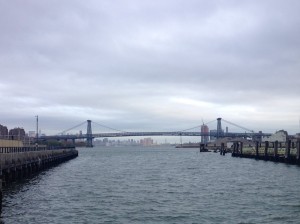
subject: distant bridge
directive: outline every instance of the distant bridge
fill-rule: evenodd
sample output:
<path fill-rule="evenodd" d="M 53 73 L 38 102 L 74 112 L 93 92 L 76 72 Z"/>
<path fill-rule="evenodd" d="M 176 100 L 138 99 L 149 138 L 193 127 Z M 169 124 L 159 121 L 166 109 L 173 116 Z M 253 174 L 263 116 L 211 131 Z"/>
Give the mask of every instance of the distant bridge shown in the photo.
<path fill-rule="evenodd" d="M 106 133 L 92 134 L 92 138 L 98 138 L 119 137 L 127 137 L 146 136 L 206 136 L 213 137 L 217 138 L 218 136 L 214 133 L 189 132 L 124 132 L 120 133 Z M 39 137 L 40 140 L 44 140 L 55 139 L 59 140 L 62 139 L 86 139 L 90 136 L 86 134 L 78 135 L 73 135 L 67 134 L 69 135 L 63 135 L 43 136 Z M 222 137 L 250 137 L 248 138 L 255 136 L 269 136 L 272 134 L 268 133 L 241 133 L 229 132 L 223 134 Z"/>
<path fill-rule="evenodd" d="M 243 133 L 231 132 L 223 132 L 221 124 L 221 118 L 217 118 L 217 130 L 209 132 L 200 132 L 202 131 L 195 132 L 187 131 L 201 126 L 199 126 L 181 131 L 167 132 L 130 132 L 122 131 L 104 126 L 105 127 L 113 130 L 116 132 L 108 133 L 92 133 L 91 120 L 87 120 L 87 134 L 74 135 L 64 134 L 66 132 L 73 129 L 73 128 L 67 130 L 58 135 L 46 136 L 42 136 L 38 137 L 38 140 L 43 141 L 56 139 L 54 140 L 71 140 L 75 143 L 75 139 L 86 139 L 86 147 L 93 147 L 93 139 L 96 138 L 126 137 L 143 136 L 207 136 L 217 138 L 229 137 L 236 138 L 241 137 L 246 138 L 250 138 L 261 139 L 262 136 L 270 136 L 270 133 L 261 133 L 263 132 L 256 133 L 253 131 L 245 128 L 241 126 L 235 124 L 231 122 L 225 121 L 228 123 L 248 131 Z M 81 125 L 86 122 L 79 124 Z M 78 125 L 74 127 L 79 127 Z M 99 125 L 102 126 L 104 125 Z"/>

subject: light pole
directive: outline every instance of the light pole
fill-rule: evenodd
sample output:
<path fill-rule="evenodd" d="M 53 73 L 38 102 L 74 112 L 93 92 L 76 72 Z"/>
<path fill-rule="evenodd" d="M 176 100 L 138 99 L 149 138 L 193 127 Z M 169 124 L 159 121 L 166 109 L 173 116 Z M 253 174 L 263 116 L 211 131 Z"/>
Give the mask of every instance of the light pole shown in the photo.
<path fill-rule="evenodd" d="M 36 142 L 38 145 L 38 136 L 39 138 L 38 133 L 38 115 L 36 115 Z"/>

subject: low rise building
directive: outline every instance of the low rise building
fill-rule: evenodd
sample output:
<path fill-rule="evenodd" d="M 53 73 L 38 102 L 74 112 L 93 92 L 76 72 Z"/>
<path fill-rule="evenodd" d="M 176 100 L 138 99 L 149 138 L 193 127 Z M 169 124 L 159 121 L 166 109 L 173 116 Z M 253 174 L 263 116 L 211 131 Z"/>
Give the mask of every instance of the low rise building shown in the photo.
<path fill-rule="evenodd" d="M 280 142 L 286 142 L 287 140 L 288 135 L 287 131 L 281 130 L 279 131 L 278 131 L 274 134 L 273 134 L 270 136 L 268 136 L 262 137 L 262 142 L 269 141 L 269 142 L 273 142 L 277 141 Z"/>

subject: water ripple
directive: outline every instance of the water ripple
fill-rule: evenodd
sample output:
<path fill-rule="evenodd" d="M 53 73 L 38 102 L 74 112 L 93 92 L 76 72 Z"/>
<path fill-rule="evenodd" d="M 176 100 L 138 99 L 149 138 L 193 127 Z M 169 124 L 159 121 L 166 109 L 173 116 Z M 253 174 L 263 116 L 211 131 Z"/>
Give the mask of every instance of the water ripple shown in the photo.
<path fill-rule="evenodd" d="M 33 178 L 14 185 L 4 191 L 3 211 L 1 221 L 7 224 L 13 223 L 160 223 L 298 223 L 300 216 L 300 187 L 300 167 L 276 163 L 237 158 L 233 158 L 228 155 L 224 157 L 214 153 L 200 153 L 196 150 L 190 149 L 180 150 L 169 148 L 158 149 L 154 148 L 95 148 L 93 149 L 80 149 L 80 157 L 41 173 Z"/>

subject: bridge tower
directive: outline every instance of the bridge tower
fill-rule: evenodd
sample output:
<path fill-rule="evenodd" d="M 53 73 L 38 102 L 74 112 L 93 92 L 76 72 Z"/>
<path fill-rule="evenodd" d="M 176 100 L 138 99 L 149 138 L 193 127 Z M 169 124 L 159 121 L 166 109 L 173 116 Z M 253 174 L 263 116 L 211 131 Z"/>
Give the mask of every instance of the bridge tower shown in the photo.
<path fill-rule="evenodd" d="M 86 138 L 87 136 L 86 141 L 87 139 L 86 143 L 86 147 L 93 147 L 93 138 L 92 133 L 91 120 L 87 120 L 87 131 Z"/>
<path fill-rule="evenodd" d="M 222 128 L 221 121 L 222 118 L 217 118 L 217 139 L 222 137 L 223 136 L 223 132 Z"/>

